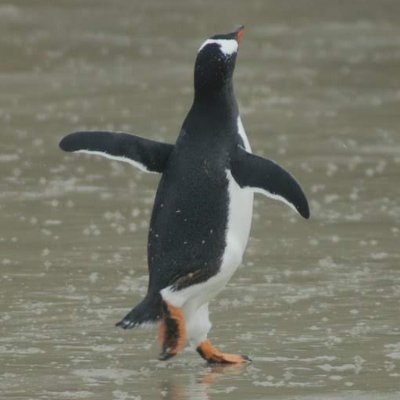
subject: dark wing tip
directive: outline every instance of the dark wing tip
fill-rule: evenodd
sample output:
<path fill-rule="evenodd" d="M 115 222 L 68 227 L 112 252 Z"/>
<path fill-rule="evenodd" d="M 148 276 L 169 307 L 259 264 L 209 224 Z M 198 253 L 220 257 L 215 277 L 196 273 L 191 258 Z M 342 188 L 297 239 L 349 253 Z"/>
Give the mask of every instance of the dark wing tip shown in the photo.
<path fill-rule="evenodd" d="M 310 218 L 310 212 L 308 202 L 306 202 L 305 207 L 303 209 L 299 210 L 300 214 L 303 218 L 308 219 Z"/>
<path fill-rule="evenodd" d="M 303 218 L 308 219 L 310 218 L 310 210 L 307 198 L 301 188 L 299 184 L 298 187 L 300 196 L 298 204 L 297 203 L 296 208 L 298 212 Z"/>
<path fill-rule="evenodd" d="M 100 145 L 106 136 L 110 134 L 106 132 L 84 131 L 76 131 L 78 132 L 71 133 L 63 137 L 59 143 L 59 147 L 63 150 L 67 152 L 72 152 L 82 150 L 93 150 Z"/>
<path fill-rule="evenodd" d="M 74 134 L 70 134 L 64 137 L 63 137 L 59 143 L 59 147 L 64 151 L 70 152 L 76 150 L 74 147 L 74 139 L 73 141 Z"/>

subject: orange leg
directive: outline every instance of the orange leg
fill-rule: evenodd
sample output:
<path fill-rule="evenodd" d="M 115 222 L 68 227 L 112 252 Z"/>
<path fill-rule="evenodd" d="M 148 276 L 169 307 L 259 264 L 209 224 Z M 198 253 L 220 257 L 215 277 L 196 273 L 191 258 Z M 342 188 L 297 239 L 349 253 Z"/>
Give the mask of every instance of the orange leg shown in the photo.
<path fill-rule="evenodd" d="M 179 351 L 183 349 L 186 344 L 186 337 L 185 318 L 182 310 L 164 301 L 163 306 L 164 316 L 159 328 L 159 339 L 162 345 L 162 350 L 159 359 L 162 360 L 166 360 L 176 355 Z"/>
<path fill-rule="evenodd" d="M 233 364 L 244 363 L 252 360 L 248 357 L 243 355 L 239 355 L 227 353 L 224 353 L 215 348 L 208 339 L 207 339 L 198 346 L 197 351 L 207 362 L 212 363 L 218 363 Z"/>

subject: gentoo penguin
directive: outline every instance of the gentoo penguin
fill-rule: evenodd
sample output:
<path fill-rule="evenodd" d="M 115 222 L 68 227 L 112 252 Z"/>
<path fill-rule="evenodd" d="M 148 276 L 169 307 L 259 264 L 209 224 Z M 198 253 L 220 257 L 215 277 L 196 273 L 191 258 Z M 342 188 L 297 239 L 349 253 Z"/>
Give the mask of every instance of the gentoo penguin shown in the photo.
<path fill-rule="evenodd" d="M 60 143 L 61 149 L 70 152 L 82 152 L 101 155 L 111 159 L 125 161 L 144 171 L 160 173 L 161 177 L 155 198 L 148 237 L 148 257 L 149 277 L 148 290 L 145 298 L 116 325 L 127 329 L 151 322 L 160 322 L 159 335 L 162 349 L 159 358 L 163 361 L 174 356 L 189 343 L 207 361 L 213 363 L 242 363 L 248 360 L 246 356 L 224 353 L 213 346 L 207 336 L 211 327 L 208 304 L 224 287 L 240 264 L 248 241 L 251 224 L 254 192 L 259 192 L 269 197 L 283 202 L 305 218 L 309 218 L 309 206 L 303 191 L 293 176 L 274 162 L 252 154 L 249 142 L 243 127 L 234 93 L 232 78 L 239 46 L 244 34 L 244 26 L 231 33 L 214 35 L 204 42 L 198 50 L 194 71 L 194 98 L 193 103 L 184 121 L 175 145 L 162 143 L 119 132 L 78 132 L 65 136 Z"/>

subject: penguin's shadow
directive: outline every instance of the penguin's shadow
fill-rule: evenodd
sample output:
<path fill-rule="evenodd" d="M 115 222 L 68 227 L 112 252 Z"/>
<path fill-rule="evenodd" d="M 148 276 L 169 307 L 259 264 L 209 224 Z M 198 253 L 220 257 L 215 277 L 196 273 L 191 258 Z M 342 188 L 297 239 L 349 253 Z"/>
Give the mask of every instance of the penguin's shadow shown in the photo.
<path fill-rule="evenodd" d="M 207 400 L 211 399 L 211 390 L 212 386 L 218 384 L 226 377 L 240 375 L 246 365 L 244 364 L 226 365 L 216 364 L 214 365 L 207 365 L 199 371 L 183 377 L 172 375 L 168 379 L 164 379 L 159 383 L 160 395 L 160 399 L 169 400 Z"/>

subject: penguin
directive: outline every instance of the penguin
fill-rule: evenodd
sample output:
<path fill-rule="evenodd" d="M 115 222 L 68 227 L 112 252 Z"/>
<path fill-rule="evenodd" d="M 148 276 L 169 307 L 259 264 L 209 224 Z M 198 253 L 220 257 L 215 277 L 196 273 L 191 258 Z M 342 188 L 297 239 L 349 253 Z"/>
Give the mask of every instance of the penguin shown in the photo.
<path fill-rule="evenodd" d="M 247 356 L 222 352 L 215 347 L 208 337 L 211 326 L 209 315 L 209 302 L 222 291 L 240 264 L 248 241 L 251 228 L 254 192 L 284 203 L 307 220 L 310 215 L 309 206 L 304 192 L 294 177 L 275 162 L 253 154 L 241 120 L 233 86 L 233 76 L 239 45 L 244 35 L 244 26 L 230 33 L 214 35 L 205 41 L 198 50 L 194 70 L 194 97 L 192 105 L 183 123 L 175 144 L 161 143 L 126 133 L 101 131 L 77 132 L 65 136 L 59 144 L 63 151 L 95 154 L 129 163 L 143 171 L 161 174 L 154 202 L 149 230 L 147 251 L 149 278 L 146 297 L 115 325 L 124 329 L 129 329 L 150 323 L 159 323 L 160 360 L 169 360 L 189 344 L 208 363 L 242 364 L 251 360 Z"/>

